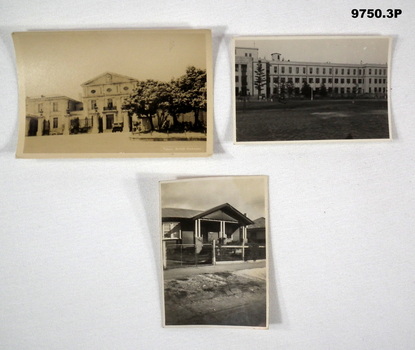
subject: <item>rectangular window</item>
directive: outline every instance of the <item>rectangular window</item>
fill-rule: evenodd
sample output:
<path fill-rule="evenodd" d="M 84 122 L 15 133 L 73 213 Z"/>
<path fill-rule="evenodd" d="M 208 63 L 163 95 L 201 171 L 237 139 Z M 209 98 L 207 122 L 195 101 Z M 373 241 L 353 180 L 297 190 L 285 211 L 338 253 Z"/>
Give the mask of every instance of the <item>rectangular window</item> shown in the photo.
<path fill-rule="evenodd" d="M 235 76 L 235 82 L 238 83 L 239 81 L 239 76 Z"/>
<path fill-rule="evenodd" d="M 322 83 L 325 84 L 326 82 L 326 78 L 322 78 Z"/>
<path fill-rule="evenodd" d="M 285 77 L 281 77 L 281 83 L 285 83 Z"/>
<path fill-rule="evenodd" d="M 97 104 L 96 105 L 96 100 L 91 100 L 91 109 L 92 109 L 96 108 Z"/>
<path fill-rule="evenodd" d="M 353 69 L 353 75 L 356 75 L 356 69 Z"/>
<path fill-rule="evenodd" d="M 367 74 L 371 75 L 371 71 L 373 70 L 369 69 L 369 73 Z"/>
<path fill-rule="evenodd" d="M 362 70 L 360 68 L 358 71 L 358 75 L 361 75 L 362 74 Z"/>
<path fill-rule="evenodd" d="M 344 84 L 344 79 L 342 77 L 341 82 L 341 84 Z"/>
<path fill-rule="evenodd" d="M 306 74 L 306 67 L 303 67 L 303 74 Z"/>
<path fill-rule="evenodd" d="M 341 75 L 344 75 L 344 69 L 341 69 Z"/>
<path fill-rule="evenodd" d="M 316 78 L 316 83 L 320 83 L 320 78 Z"/>
<path fill-rule="evenodd" d="M 331 76 L 332 72 L 332 68 L 329 68 L 329 73 Z"/>
<path fill-rule="evenodd" d="M 278 66 L 274 66 L 274 73 L 278 73 Z"/>
<path fill-rule="evenodd" d="M 335 72 L 336 76 L 338 73 L 338 69 L 336 67 Z"/>
<path fill-rule="evenodd" d="M 53 112 L 57 112 L 58 110 L 58 103 L 57 102 L 53 102 Z"/>
<path fill-rule="evenodd" d="M 362 79 L 358 79 L 358 83 L 361 84 L 362 83 Z"/>
<path fill-rule="evenodd" d="M 292 74 L 292 67 L 289 67 L 289 74 Z"/>
<path fill-rule="evenodd" d="M 235 72 L 238 72 L 239 70 L 239 65 L 237 64 L 235 64 Z"/>
<path fill-rule="evenodd" d="M 384 75 L 386 75 L 386 69 L 384 69 L 383 72 Z"/>
<path fill-rule="evenodd" d="M 323 68 L 323 74 L 326 74 L 326 68 Z"/>
<path fill-rule="evenodd" d="M 374 83 L 377 84 L 377 79 L 374 79 Z"/>
<path fill-rule="evenodd" d="M 309 83 L 313 83 L 313 78 L 309 78 Z"/>
<path fill-rule="evenodd" d="M 281 73 L 284 74 L 285 72 L 285 68 L 283 65 L 281 68 Z"/>
<path fill-rule="evenodd" d="M 275 84 L 278 83 L 278 77 L 274 77 L 273 80 L 273 81 Z"/>
<path fill-rule="evenodd" d="M 348 79 L 346 80 L 347 84 L 350 84 L 350 79 Z"/>
<path fill-rule="evenodd" d="M 328 83 L 332 84 L 330 83 L 332 83 L 332 78 L 328 78 Z"/>
<path fill-rule="evenodd" d="M 309 69 L 309 74 L 313 74 L 313 69 L 311 66 Z"/>
<path fill-rule="evenodd" d="M 58 118 L 56 117 L 54 118 L 53 119 L 53 128 L 58 128 Z"/>
<path fill-rule="evenodd" d="M 350 75 L 350 69 L 347 69 L 347 75 Z"/>
<path fill-rule="evenodd" d="M 354 79 L 352 80 L 353 84 L 356 84 L 356 79 Z"/>
<path fill-rule="evenodd" d="M 299 74 L 299 67 L 296 67 L 296 74 Z"/>
<path fill-rule="evenodd" d="M 372 81 L 370 77 L 369 79 L 369 83 L 370 85 Z"/>
<path fill-rule="evenodd" d="M 316 74 L 319 74 L 319 68 L 317 66 L 316 70 Z"/>
<path fill-rule="evenodd" d="M 300 78 L 295 78 L 295 83 L 299 83 L 300 82 Z"/>
<path fill-rule="evenodd" d="M 374 70 L 374 75 L 377 75 L 377 69 Z"/>
<path fill-rule="evenodd" d="M 386 83 L 386 79 L 383 79 L 383 83 L 385 84 Z"/>
<path fill-rule="evenodd" d="M 337 78 L 335 78 L 334 81 L 336 84 L 338 83 L 339 79 Z"/>

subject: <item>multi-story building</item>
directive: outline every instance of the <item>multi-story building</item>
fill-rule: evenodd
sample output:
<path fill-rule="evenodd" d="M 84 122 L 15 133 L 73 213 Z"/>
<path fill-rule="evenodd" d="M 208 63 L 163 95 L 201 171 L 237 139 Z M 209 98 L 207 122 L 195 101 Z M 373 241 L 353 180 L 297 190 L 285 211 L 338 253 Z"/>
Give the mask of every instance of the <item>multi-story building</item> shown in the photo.
<path fill-rule="evenodd" d="M 380 96 L 387 96 L 387 65 L 366 63 L 352 64 L 324 62 L 297 62 L 281 59 L 281 53 L 273 53 L 270 60 L 258 58 L 258 48 L 249 48 L 235 47 L 235 92 L 237 96 L 255 96 L 268 97 L 285 93 L 290 89 L 293 94 L 299 95 L 305 81 L 310 87 L 314 94 L 319 94 L 323 89 L 330 95 L 365 94 Z"/>
<path fill-rule="evenodd" d="M 26 125 L 25 136 L 35 136 L 55 134 L 68 134 L 74 132 L 89 132 L 93 133 L 106 132 L 111 132 L 116 125 L 125 132 L 131 131 L 132 125 L 131 117 L 128 115 L 127 111 L 122 108 L 124 100 L 129 97 L 139 80 L 132 78 L 117 74 L 106 72 L 82 84 L 83 93 L 82 102 L 70 98 L 65 96 L 50 96 L 30 97 L 26 97 Z"/>
<path fill-rule="evenodd" d="M 112 131 L 114 124 L 124 125 L 123 131 L 127 132 L 131 130 L 131 121 L 126 110 L 125 112 L 122 107 L 125 99 L 129 97 L 138 82 L 136 79 L 121 75 L 112 73 L 104 73 L 82 84 L 83 92 L 83 102 L 85 113 L 85 118 L 93 124 L 93 132 L 103 132 Z"/>
<path fill-rule="evenodd" d="M 70 115 L 73 117 L 79 117 L 83 115 L 82 108 L 82 103 L 66 96 L 46 96 L 42 95 L 38 97 L 26 98 L 26 128 L 25 135 L 30 136 L 39 136 L 47 134 L 60 134 L 69 133 L 68 121 Z"/>

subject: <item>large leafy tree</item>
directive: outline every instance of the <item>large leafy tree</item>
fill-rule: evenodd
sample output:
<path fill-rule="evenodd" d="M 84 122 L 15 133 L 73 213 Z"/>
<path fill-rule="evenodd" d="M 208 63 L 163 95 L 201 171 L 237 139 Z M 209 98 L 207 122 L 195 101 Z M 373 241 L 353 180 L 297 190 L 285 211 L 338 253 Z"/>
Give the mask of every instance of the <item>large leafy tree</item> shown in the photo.
<path fill-rule="evenodd" d="M 309 98 L 311 97 L 311 86 L 306 82 L 308 81 L 304 80 L 303 83 L 301 90 L 301 93 L 304 97 Z"/>
<path fill-rule="evenodd" d="M 179 124 L 178 119 L 181 114 L 192 112 L 194 113 L 194 127 L 200 127 L 199 114 L 200 110 L 206 110 L 207 104 L 206 71 L 193 67 L 186 68 L 186 74 L 177 79 L 173 79 L 169 82 L 162 82 L 153 80 L 139 81 L 132 94 L 125 102 L 123 108 L 128 109 L 130 119 L 134 114 L 141 118 L 147 118 L 150 123 L 151 130 L 155 130 L 153 119 L 157 120 L 157 129 L 170 128 L 169 117 L 170 115 L 174 125 L 177 129 Z"/>
<path fill-rule="evenodd" d="M 186 74 L 179 78 L 177 82 L 178 91 L 176 96 L 178 105 L 183 113 L 187 110 L 193 111 L 194 115 L 194 127 L 200 126 L 199 113 L 202 110 L 206 110 L 207 106 L 207 97 L 206 74 L 206 70 L 201 69 L 191 66 L 186 69 Z"/>
<path fill-rule="evenodd" d="M 157 81 L 153 80 L 147 80 L 138 82 L 136 87 L 132 94 L 125 104 L 125 108 L 127 108 L 130 115 L 136 114 L 140 118 L 147 118 L 150 123 L 151 131 L 155 130 L 154 129 L 153 116 L 155 116 L 159 107 L 159 92 L 161 88 L 161 83 Z"/>
<path fill-rule="evenodd" d="M 257 64 L 255 72 L 255 78 L 254 83 L 255 87 L 258 92 L 258 99 L 260 99 L 263 86 L 266 84 L 265 74 L 265 70 L 260 60 Z"/>

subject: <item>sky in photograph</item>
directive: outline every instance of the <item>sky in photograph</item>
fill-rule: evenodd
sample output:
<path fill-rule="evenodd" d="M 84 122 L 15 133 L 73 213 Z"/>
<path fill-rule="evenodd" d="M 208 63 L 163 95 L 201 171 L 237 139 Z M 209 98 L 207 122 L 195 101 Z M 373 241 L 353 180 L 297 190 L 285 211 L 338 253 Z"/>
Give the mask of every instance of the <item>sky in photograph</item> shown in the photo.
<path fill-rule="evenodd" d="M 389 42 L 389 38 L 385 37 L 333 37 L 329 39 L 320 37 L 296 37 L 266 38 L 255 37 L 257 38 L 237 39 L 234 46 L 241 47 L 253 47 L 258 48 L 258 53 L 260 58 L 271 59 L 271 53 L 280 53 L 285 60 L 305 62 L 320 62 L 343 63 L 360 63 L 361 60 L 364 63 L 375 63 L 384 64 L 388 62 Z"/>
<path fill-rule="evenodd" d="M 163 81 L 167 81 L 185 74 L 186 67 L 193 65 L 202 69 L 206 69 L 206 32 L 168 30 L 164 31 L 147 31 L 143 30 L 123 31 L 104 31 L 36 32 L 19 33 L 14 35 L 16 42 L 16 53 L 19 66 L 23 73 L 26 93 L 28 97 L 43 95 L 64 95 L 79 100 L 82 93 L 81 84 L 106 72 L 110 72 L 128 76 L 140 80 L 151 79 Z"/>
<path fill-rule="evenodd" d="M 260 217 L 266 217 L 265 210 L 265 196 L 268 190 L 266 186 L 267 181 L 266 177 L 258 176 L 252 177 L 240 176 L 242 177 L 212 178 L 192 180 L 187 180 L 163 183 L 161 189 L 161 199 L 163 208 L 178 208 L 198 210 L 204 211 L 225 203 L 228 203 L 242 213 L 245 213 L 250 219 L 254 220 Z"/>

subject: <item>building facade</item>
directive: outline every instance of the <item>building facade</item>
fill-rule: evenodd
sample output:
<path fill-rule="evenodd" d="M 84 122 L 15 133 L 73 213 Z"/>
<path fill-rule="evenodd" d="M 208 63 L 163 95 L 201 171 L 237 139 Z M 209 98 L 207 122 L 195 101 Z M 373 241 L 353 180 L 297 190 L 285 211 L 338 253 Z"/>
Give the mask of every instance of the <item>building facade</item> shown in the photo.
<path fill-rule="evenodd" d="M 300 95 L 304 82 L 308 83 L 314 95 L 327 94 L 333 96 L 346 96 L 350 94 L 358 95 L 367 94 L 376 97 L 385 97 L 387 93 L 387 76 L 388 70 L 386 64 L 379 64 L 363 63 L 355 64 L 320 62 L 297 62 L 281 59 L 281 53 L 273 53 L 270 60 L 258 58 L 258 49 L 251 48 L 235 47 L 235 96 L 254 96 L 262 98 L 270 98 L 275 95 Z"/>
<path fill-rule="evenodd" d="M 73 99 L 66 96 L 50 96 L 26 97 L 26 123 L 25 136 L 56 135 L 78 133 L 97 133 L 112 132 L 117 126 L 117 131 L 128 132 L 132 130 L 132 120 L 127 111 L 123 109 L 124 100 L 129 97 L 139 80 L 118 74 L 106 72 L 86 82 L 81 85 L 83 91 L 82 98 L 82 102 Z"/>

